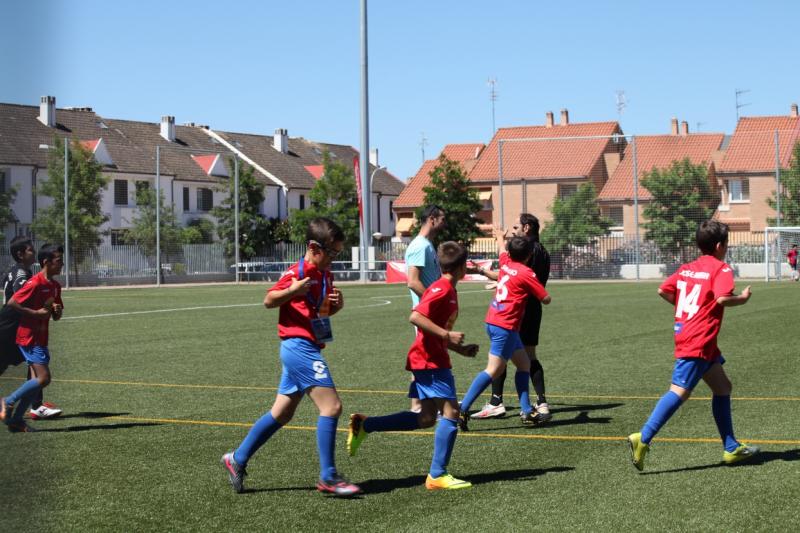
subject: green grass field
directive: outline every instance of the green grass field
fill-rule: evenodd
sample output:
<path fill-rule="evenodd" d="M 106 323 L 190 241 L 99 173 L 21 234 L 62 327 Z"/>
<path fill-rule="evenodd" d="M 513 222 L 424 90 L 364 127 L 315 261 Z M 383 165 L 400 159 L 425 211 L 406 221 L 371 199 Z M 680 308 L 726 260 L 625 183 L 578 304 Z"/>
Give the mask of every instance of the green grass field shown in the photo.
<path fill-rule="evenodd" d="M 722 466 L 722 450 L 711 415 L 709 391 L 703 384 L 656 438 L 641 475 L 630 464 L 624 436 L 637 431 L 668 384 L 672 365 L 671 310 L 656 294 L 655 283 L 550 284 L 554 303 L 545 309 L 540 347 L 554 419 L 544 427 L 522 428 L 517 417 L 471 423 L 471 432 L 459 435 L 449 471 L 474 483 L 472 490 L 430 494 L 422 487 L 432 452 L 432 429 L 409 434 L 372 434 L 353 459 L 344 451 L 348 413 L 385 414 L 406 408 L 408 375 L 403 366 L 412 335 L 407 292 L 403 286 L 345 286 L 346 308 L 333 319 L 336 339 L 325 352 L 344 404 L 337 447 L 337 468 L 365 490 L 363 498 L 348 500 L 329 499 L 313 490 L 318 472 L 314 429 L 317 415 L 312 403 L 305 401 L 292 422 L 263 447 L 250 463 L 246 494 L 233 494 L 218 458 L 241 441 L 253 421 L 271 406 L 280 372 L 276 326 L 278 312 L 262 309 L 263 285 L 73 291 L 65 294 L 65 321 L 50 325 L 53 381 L 45 396 L 66 410 L 62 419 L 32 423 L 42 431 L 32 434 L 0 434 L 0 491 L 3 531 L 177 530 L 328 531 L 352 530 L 431 531 L 593 530 L 760 531 L 790 530 L 797 526 L 797 497 L 800 492 L 800 432 L 798 424 L 797 304 L 800 284 L 755 284 L 749 305 L 727 310 L 720 341 L 734 387 L 734 422 L 738 439 L 760 445 L 764 453 L 749 465 Z M 467 333 L 467 341 L 481 344 L 481 355 L 472 361 L 453 354 L 457 386 L 462 393 L 485 364 L 487 343 L 482 322 L 490 296 L 480 285 L 461 284 L 459 329 Z M 21 383 L 23 369 L 15 366 L 0 378 L 0 392 L 7 394 Z"/>

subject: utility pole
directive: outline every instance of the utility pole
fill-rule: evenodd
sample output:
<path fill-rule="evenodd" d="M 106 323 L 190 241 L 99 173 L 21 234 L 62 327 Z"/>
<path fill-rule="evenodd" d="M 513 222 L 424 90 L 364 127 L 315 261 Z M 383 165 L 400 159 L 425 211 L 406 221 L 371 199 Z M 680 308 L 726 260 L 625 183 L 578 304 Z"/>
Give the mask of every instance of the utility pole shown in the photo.
<path fill-rule="evenodd" d="M 498 95 L 496 90 L 497 78 L 488 78 L 487 84 L 490 89 L 489 94 L 489 98 L 491 102 L 492 114 L 492 130 L 490 138 L 494 137 L 496 131 L 495 108 L 495 104 Z"/>
<path fill-rule="evenodd" d="M 419 144 L 421 148 L 422 164 L 424 164 L 425 160 L 425 148 L 428 144 L 427 139 L 425 136 L 424 132 L 420 132 L 421 134 L 421 138 Z"/>
<path fill-rule="evenodd" d="M 628 103 L 624 90 L 616 90 L 616 105 L 618 116 L 618 122 L 621 122 L 621 117 Z"/>
<path fill-rule="evenodd" d="M 735 89 L 736 112 L 736 121 L 737 125 L 740 117 L 739 114 L 739 109 L 746 106 L 751 105 L 751 103 L 740 103 L 739 97 L 744 94 L 750 92 L 750 90 L 745 90 Z"/>

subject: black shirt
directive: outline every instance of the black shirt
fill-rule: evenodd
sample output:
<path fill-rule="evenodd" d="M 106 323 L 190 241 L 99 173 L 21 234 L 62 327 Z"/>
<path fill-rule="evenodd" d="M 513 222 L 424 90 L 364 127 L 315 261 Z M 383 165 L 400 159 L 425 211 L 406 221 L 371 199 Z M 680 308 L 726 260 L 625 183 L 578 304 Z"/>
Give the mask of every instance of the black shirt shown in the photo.
<path fill-rule="evenodd" d="M 533 250 L 533 252 L 527 264 L 534 272 L 541 285 L 546 286 L 550 273 L 550 255 L 540 241 L 532 241 L 531 245 Z"/>
<path fill-rule="evenodd" d="M 6 269 L 3 276 L 3 287 L 4 293 L 3 306 L 0 310 L 0 334 L 6 334 L 12 331 L 15 336 L 21 316 L 17 311 L 7 305 L 8 302 L 15 293 L 31 278 L 33 274 L 28 268 L 21 264 L 14 264 Z"/>

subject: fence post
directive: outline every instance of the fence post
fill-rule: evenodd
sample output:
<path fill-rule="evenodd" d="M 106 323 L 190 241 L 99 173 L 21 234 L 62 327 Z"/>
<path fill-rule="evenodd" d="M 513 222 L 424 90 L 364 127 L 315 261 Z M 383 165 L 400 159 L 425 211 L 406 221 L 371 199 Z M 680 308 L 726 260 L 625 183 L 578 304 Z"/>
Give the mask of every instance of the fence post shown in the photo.
<path fill-rule="evenodd" d="M 240 280 L 239 272 L 240 254 L 239 220 L 240 213 L 239 210 L 239 167 L 238 154 L 234 154 L 234 168 L 235 172 L 234 181 L 234 192 L 235 214 L 235 229 L 234 227 L 235 235 L 235 283 L 238 284 Z"/>
<path fill-rule="evenodd" d="M 636 280 L 640 281 L 640 243 L 639 226 L 638 203 L 638 164 L 636 140 L 635 136 L 632 136 L 633 180 L 634 219 L 635 231 L 635 252 L 636 274 Z"/>
<path fill-rule="evenodd" d="M 160 146 L 156 146 L 156 180 L 155 184 L 156 210 L 156 266 L 155 270 L 156 276 L 156 286 L 160 288 L 161 276 L 160 238 Z"/>
<path fill-rule="evenodd" d="M 500 214 L 499 227 L 504 229 L 504 203 L 503 180 L 503 164 L 502 160 L 503 158 L 502 154 L 503 140 L 498 140 L 498 166 L 499 172 L 498 176 L 499 190 L 499 204 Z"/>
<path fill-rule="evenodd" d="M 775 154 L 776 189 L 776 209 L 777 213 L 776 218 L 776 226 L 781 228 L 781 194 L 779 140 L 779 133 L 776 128 L 774 136 Z M 779 256 L 781 252 L 781 232 L 777 231 L 776 270 L 776 276 L 778 281 L 781 281 L 781 259 Z"/>
<path fill-rule="evenodd" d="M 69 221 L 68 210 L 69 206 L 68 202 L 69 160 L 69 147 L 70 139 L 66 136 L 64 140 L 65 145 L 64 160 L 64 255 L 65 283 L 65 288 L 69 289 L 70 285 L 69 268 L 70 268 L 69 255 Z"/>

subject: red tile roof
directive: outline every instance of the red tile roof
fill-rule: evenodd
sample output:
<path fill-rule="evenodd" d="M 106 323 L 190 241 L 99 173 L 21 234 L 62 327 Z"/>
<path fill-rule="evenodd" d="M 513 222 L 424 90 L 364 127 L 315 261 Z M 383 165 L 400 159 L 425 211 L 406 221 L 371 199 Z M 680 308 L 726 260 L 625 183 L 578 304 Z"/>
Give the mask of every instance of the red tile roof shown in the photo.
<path fill-rule="evenodd" d="M 800 118 L 787 116 L 767 116 L 763 117 L 744 117 L 740 119 L 718 171 L 727 173 L 746 172 L 774 172 L 776 164 L 775 155 L 775 131 L 779 132 L 779 156 L 782 167 L 787 166 L 791 157 L 792 148 L 798 140 L 798 135 L 800 131 Z"/>
<path fill-rule="evenodd" d="M 100 141 L 100 139 L 95 139 L 93 140 L 86 140 L 80 141 L 80 144 L 88 150 L 89 151 L 93 153 Z"/>
<path fill-rule="evenodd" d="M 218 155 L 191 155 L 191 157 L 203 170 L 206 174 L 210 175 L 213 166 L 217 159 Z"/>
<path fill-rule="evenodd" d="M 321 178 L 324 172 L 324 165 L 305 165 L 305 169 L 317 180 Z"/>
<path fill-rule="evenodd" d="M 693 164 L 705 163 L 710 164 L 713 160 L 714 154 L 720 147 L 724 139 L 724 134 L 691 134 L 686 136 L 674 135 L 635 136 L 639 178 L 654 168 L 666 168 L 674 161 L 688 158 Z M 633 144 L 627 144 L 623 158 L 612 175 L 606 183 L 598 196 L 598 200 L 629 200 L 633 198 Z M 640 185 L 638 189 L 638 196 L 640 200 L 648 200 L 652 198 L 648 190 Z"/>
<path fill-rule="evenodd" d="M 393 208 L 416 208 L 423 204 L 425 195 L 423 188 L 431 183 L 430 174 L 436 166 L 438 159 L 433 159 L 425 161 L 415 176 L 408 181 L 402 192 L 393 204 Z M 468 174 L 471 170 L 485 145 L 478 143 L 469 143 L 465 144 L 449 144 L 445 146 L 441 153 L 450 159 L 459 162 Z"/>
<path fill-rule="evenodd" d="M 469 175 L 471 182 L 498 180 L 498 141 L 509 139 L 544 139 L 530 142 L 503 142 L 503 174 L 505 179 L 576 177 L 588 175 L 612 140 L 607 138 L 589 139 L 558 139 L 565 137 L 587 137 L 610 136 L 621 132 L 618 122 L 598 122 L 596 123 L 580 123 L 564 125 L 503 128 L 499 129 L 489 145 L 484 151 Z"/>

